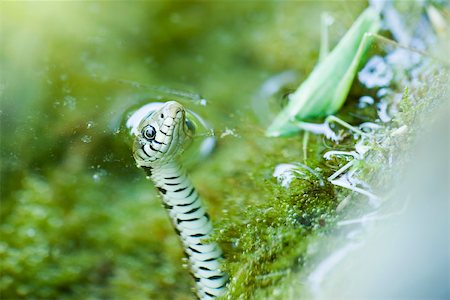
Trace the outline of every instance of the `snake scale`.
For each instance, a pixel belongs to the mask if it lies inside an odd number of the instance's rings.
[[[199,299],[213,299],[224,294],[226,290],[227,275],[220,270],[219,260],[222,256],[222,251],[216,243],[203,241],[210,238],[213,228],[210,220],[197,191],[189,179],[185,170],[179,162],[180,155],[188,145],[194,133],[194,129],[186,118],[186,113],[184,107],[176,101],[168,101],[162,107],[143,118],[140,122],[134,137],[133,154],[138,167],[143,168],[154,183],[162,197],[163,203],[171,219],[176,232],[179,236],[190,264],[191,272],[196,282],[197,295]]]

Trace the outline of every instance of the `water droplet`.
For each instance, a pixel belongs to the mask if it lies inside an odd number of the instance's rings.
[[[107,172],[103,169],[98,169],[93,175],[92,177],[95,183],[96,182],[100,182],[103,177],[107,175]]]
[[[86,128],[89,129],[93,128],[95,126],[95,122],[93,121],[88,121],[86,124]]]
[[[82,142],[86,143],[90,143],[92,141],[92,137],[88,135],[84,135],[81,139]]]
[[[76,107],[76,98],[72,96],[65,96],[64,99],[64,106],[71,110],[74,110]]]

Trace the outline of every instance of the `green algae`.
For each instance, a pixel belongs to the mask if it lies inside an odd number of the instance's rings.
[[[154,2],[133,7],[117,3],[70,3],[53,6],[34,3],[2,3],[2,35],[8,43],[1,51],[1,233],[0,253],[1,265],[0,294],[3,299],[192,299],[191,282],[180,245],[154,189],[132,160],[130,147],[117,124],[125,110],[139,101],[158,99],[144,84],[186,88],[206,96],[208,106],[192,108],[212,123],[218,136],[230,129],[237,133],[219,138],[217,150],[205,162],[190,167],[193,179],[209,208],[216,230],[214,238],[222,245],[225,255],[224,268],[231,276],[230,299],[297,299],[297,295],[307,295],[303,282],[296,284],[313,266],[315,257],[336,245],[333,236],[336,220],[367,207],[355,198],[342,213],[336,208],[352,193],[327,183],[321,185],[313,175],[293,179],[289,190],[281,187],[273,176],[274,167],[280,163],[302,161],[326,178],[341,166],[341,160],[324,161],[323,154],[330,149],[349,150],[355,144],[350,134],[338,145],[317,136],[310,136],[306,159],[303,152],[303,135],[286,139],[270,139],[262,136],[268,124],[258,124],[249,100],[262,82],[273,74],[288,69],[296,69],[304,76],[314,67],[319,47],[319,29],[315,30],[321,9],[333,10],[337,23],[334,28],[336,41],[365,5],[362,1],[343,8],[335,3],[310,4],[265,2],[228,5],[221,3],[190,4]],[[386,128],[386,135],[403,125],[411,126],[440,94],[446,74],[425,78],[437,86],[418,91],[411,87],[405,95],[394,128]],[[386,146],[373,152],[371,159],[361,164],[361,170],[368,182],[381,189],[392,178],[379,176],[387,162],[388,152],[396,151]],[[373,108],[366,108],[358,117],[352,116],[357,98],[366,90],[354,84],[350,100],[338,115],[349,121],[372,120],[377,115]],[[420,110],[412,95],[429,97]],[[317,241],[331,241],[325,246]]]
[[[228,177],[229,185],[234,189],[223,192],[227,196],[222,199],[222,206],[227,207],[222,210],[221,218],[216,223],[218,230],[215,235],[223,248],[225,255],[224,268],[232,277],[229,296],[233,298],[248,298],[255,289],[269,286],[290,272],[292,268],[300,268],[305,246],[305,237],[314,232],[326,231],[327,226],[332,222],[334,209],[337,204],[332,186],[328,184],[321,186],[316,177],[312,176],[305,178],[292,180],[290,190],[280,186],[270,172],[275,166],[273,162],[282,159],[297,159],[298,153],[287,153],[282,157],[272,157],[271,162],[263,162],[276,153],[273,149],[264,148],[261,140],[250,153],[257,152],[263,154],[255,159],[248,158],[240,164],[252,168],[244,172],[233,171],[233,175]],[[300,139],[295,142],[300,147]],[[288,142],[281,141],[282,145]]]

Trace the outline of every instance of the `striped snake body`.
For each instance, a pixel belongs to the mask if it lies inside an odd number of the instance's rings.
[[[164,205],[180,238],[189,261],[192,274],[196,282],[197,296],[201,299],[212,299],[225,293],[225,286],[227,282],[227,276],[220,269],[219,259],[222,255],[222,251],[216,243],[203,241],[209,238],[213,230],[209,217],[195,188],[187,176],[186,172],[178,160],[180,155],[188,145],[194,133],[193,128],[186,119],[184,106],[174,101],[168,101],[160,108],[142,119],[135,133],[133,148],[133,155],[138,166],[145,170],[161,194]]]

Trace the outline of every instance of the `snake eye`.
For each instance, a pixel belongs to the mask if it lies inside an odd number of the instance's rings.
[[[186,118],[185,122],[188,129],[194,134],[195,132],[195,127],[194,123],[190,120]]]
[[[156,135],[156,131],[154,127],[150,125],[147,125],[142,131],[142,133],[143,137],[149,141],[154,140],[154,139]]]

